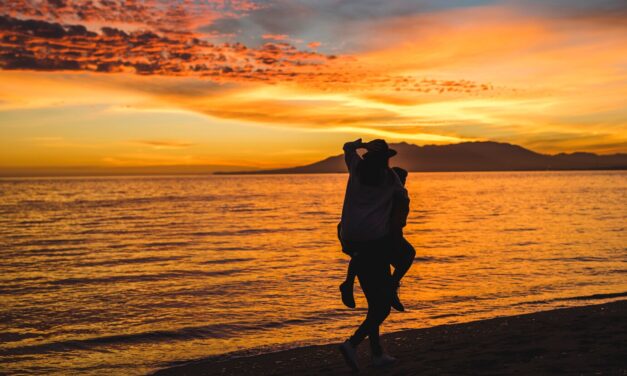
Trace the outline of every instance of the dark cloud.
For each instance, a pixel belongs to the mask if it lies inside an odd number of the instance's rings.
[[[67,70],[81,70],[81,64],[77,61],[73,60],[41,59],[25,54],[15,53],[14,54],[8,53],[0,55],[0,59],[2,60],[2,68],[9,70],[15,69],[48,71]]]
[[[0,8],[3,14],[18,18],[25,18],[51,22],[91,24],[105,24],[110,23],[134,25],[168,34],[192,34],[198,25],[199,20],[211,20],[223,17],[238,17],[261,7],[256,2],[249,0],[97,0],[90,1],[80,0],[0,0]]]
[[[52,2],[40,9],[33,6],[34,2],[27,0],[13,0],[6,9],[13,15],[0,15],[0,68],[34,70],[78,70],[105,73],[127,72],[141,75],[188,76],[221,83],[252,81],[272,83],[281,82],[295,82],[322,90],[369,91],[374,87],[389,90],[431,93],[467,93],[493,90],[490,85],[464,81],[421,80],[414,77],[395,76],[379,71],[369,71],[355,63],[354,59],[321,53],[311,50],[322,45],[317,42],[301,49],[285,41],[293,41],[291,30],[312,28],[315,22],[332,22],[319,15],[337,13],[329,20],[337,20],[338,16],[357,14],[374,17],[374,2],[370,1],[358,4],[354,1],[325,1],[306,5],[299,2],[278,2],[261,7],[247,1],[203,2],[188,0],[181,2],[170,2],[155,0],[102,0],[91,2],[69,0]],[[256,43],[211,43],[192,23],[210,11],[221,11],[212,15],[211,23],[200,28],[204,34],[223,35],[242,31],[248,34],[255,29]],[[95,33],[89,22],[96,20],[98,25],[114,20],[117,27],[105,26]],[[145,27],[123,29],[125,22]],[[197,8],[200,3],[213,4],[208,8]],[[398,4],[390,8],[395,12],[402,8]],[[85,20],[75,23],[55,20]],[[345,33],[338,33],[344,38],[351,38]],[[273,37],[263,40],[263,35]]]
[[[11,31],[16,33],[27,34],[36,37],[55,39],[59,39],[68,36],[95,36],[96,34],[88,31],[84,26],[78,25],[70,25],[64,26],[58,23],[52,23],[36,20],[21,20],[5,16],[0,16],[0,29]]]
[[[257,49],[249,48],[240,43],[215,44],[189,36],[161,35],[151,31],[138,31],[129,33],[112,27],[103,27],[100,33],[91,32],[81,25],[68,25],[38,20],[23,20],[0,15],[0,67],[4,69],[57,70],[81,70],[101,72],[114,72],[131,71],[143,75],[155,74],[180,76],[191,75],[217,80],[256,80],[271,81],[278,77],[293,76],[308,67],[314,67],[329,61],[325,55],[299,50],[287,43],[267,43]]]

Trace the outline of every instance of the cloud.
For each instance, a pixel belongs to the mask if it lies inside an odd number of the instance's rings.
[[[79,23],[89,25],[120,25],[132,30],[141,29],[147,29],[166,34],[189,34],[202,23],[227,16],[232,17],[240,17],[263,6],[256,2],[245,0],[205,0],[201,1],[189,0],[170,1],[166,0],[133,0],[129,1],[117,0],[95,1],[71,0],[40,1],[30,0],[1,0],[3,14],[14,17],[36,19],[46,21],[66,23]]]
[[[263,34],[262,37],[262,39],[267,39],[281,41],[288,40],[289,38],[289,36],[285,34]]]
[[[111,27],[103,27],[100,33],[92,32],[80,25],[66,25],[34,20],[22,20],[0,15],[0,37],[2,41],[0,52],[0,67],[4,69],[53,70],[78,70],[109,73],[122,72],[133,72],[143,75],[195,76],[216,81],[269,81],[276,77],[293,77],[312,67],[325,63],[330,58],[319,53],[300,51],[288,43],[267,43],[254,50],[239,43],[219,45],[195,38],[180,38],[159,35],[149,31],[135,31],[130,33]]]
[[[131,142],[138,145],[147,146],[157,149],[183,149],[188,148],[195,145],[195,144],[188,142],[179,141],[173,140],[135,140]]]
[[[308,131],[355,132],[416,140],[457,140],[495,137],[512,142],[528,142],[547,150],[551,145],[525,135],[551,133],[562,151],[573,145],[620,145],[625,133],[623,97],[627,96],[624,19],[612,15],[625,12],[618,2],[606,1],[599,8],[578,0],[569,8],[564,1],[511,1],[498,6],[491,2],[472,1],[472,6],[452,6],[436,1],[401,1],[384,3],[368,0],[317,2],[274,1],[251,5],[215,2],[203,11],[185,7],[171,8],[164,2],[143,3],[126,14],[112,10],[110,15],[99,15],[87,8],[81,14],[55,10],[78,2],[57,2],[53,10],[14,11],[0,18],[0,67],[5,70],[66,71],[83,74],[79,80],[93,80],[150,98],[140,105],[147,107],[184,109],[212,117],[275,127],[292,127]],[[589,133],[590,144],[571,135],[584,136]],[[605,138],[593,137],[594,132],[611,135]],[[222,37],[232,38],[229,43],[216,41]],[[175,20],[164,28],[162,20]],[[469,4],[463,0],[446,4]]]

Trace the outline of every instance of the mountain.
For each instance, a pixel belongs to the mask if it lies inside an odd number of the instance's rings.
[[[627,169],[627,154],[598,155],[591,153],[578,152],[569,154],[563,153],[555,155],[540,154],[516,145],[487,141],[489,142],[468,142],[444,145],[431,145],[419,146],[406,143],[390,144],[391,148],[397,150],[398,154],[390,160],[391,166],[398,166],[412,171],[494,171],[549,170],[585,170],[608,169]],[[332,173],[347,172],[342,153],[308,165],[281,169],[238,172],[220,172],[216,174],[291,174],[314,173]]]

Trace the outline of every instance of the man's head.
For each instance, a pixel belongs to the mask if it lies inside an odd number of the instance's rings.
[[[384,160],[386,161],[397,154],[396,150],[390,149],[386,141],[382,139],[375,139],[368,143],[374,150],[370,150],[363,155],[363,159],[369,159]]]

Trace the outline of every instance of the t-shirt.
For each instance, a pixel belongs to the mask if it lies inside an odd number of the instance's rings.
[[[390,220],[392,208],[395,197],[401,200],[408,200],[407,191],[402,185],[398,177],[393,170],[388,169],[383,183],[378,186],[370,186],[361,184],[358,174],[357,167],[362,158],[355,152],[359,145],[357,142],[349,142],[344,145],[345,161],[349,171],[349,175],[342,213],[342,221],[341,235],[343,240],[352,241],[364,241],[378,239],[390,233]]]

